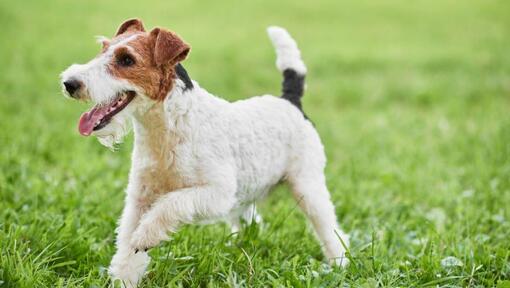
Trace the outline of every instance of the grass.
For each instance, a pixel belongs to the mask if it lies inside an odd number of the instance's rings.
[[[105,268],[114,252],[114,227],[121,210],[128,170],[132,137],[115,154],[101,147],[95,139],[79,137],[75,127],[80,113],[88,107],[62,98],[57,75],[72,62],[85,62],[99,51],[93,35],[111,35],[124,18],[142,17],[148,27],[159,25],[178,31],[194,48],[185,64],[191,76],[212,92],[232,101],[261,93],[279,93],[280,78],[274,66],[274,54],[263,29],[272,23],[287,27],[298,41],[309,69],[304,107],[323,138],[329,162],[326,173],[341,225],[352,235],[352,263],[345,271],[325,265],[319,247],[285,187],[280,187],[259,206],[266,223],[249,227],[234,238],[224,224],[184,227],[171,241],[150,252],[153,260],[142,287],[229,287],[510,287],[510,36],[509,1],[314,1],[123,1],[115,4],[104,1],[0,1],[0,180],[0,287],[107,287],[109,282]]]

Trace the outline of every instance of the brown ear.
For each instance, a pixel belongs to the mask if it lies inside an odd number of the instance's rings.
[[[159,66],[169,63],[175,64],[185,59],[190,51],[190,46],[183,41],[179,36],[172,32],[158,28],[154,28],[150,33],[150,37],[154,39],[154,60],[156,65]]]
[[[145,30],[142,21],[138,19],[130,19],[128,20],[127,20],[119,27],[117,32],[115,36],[117,36],[126,32],[144,32]]]

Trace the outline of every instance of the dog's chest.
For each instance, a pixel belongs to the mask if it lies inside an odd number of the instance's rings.
[[[179,174],[173,169],[163,164],[159,164],[132,168],[130,184],[135,183],[134,188],[137,194],[145,196],[158,196],[184,187],[184,184]]]
[[[181,163],[185,162],[185,157],[179,146],[172,145],[166,141],[160,141],[158,148],[145,142],[143,146],[138,145],[133,151],[132,164],[130,175],[128,192],[135,193],[139,196],[146,198],[150,203],[150,199],[159,197],[161,194],[165,194],[189,186],[190,182],[188,173]]]

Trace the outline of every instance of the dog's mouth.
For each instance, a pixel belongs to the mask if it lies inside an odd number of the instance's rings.
[[[137,93],[133,91],[124,91],[117,94],[117,97],[111,102],[107,104],[99,104],[95,105],[92,109],[82,114],[79,120],[79,124],[78,126],[80,134],[84,136],[89,136],[93,132],[101,129],[108,125],[113,117],[114,116],[121,111],[133,100]]]

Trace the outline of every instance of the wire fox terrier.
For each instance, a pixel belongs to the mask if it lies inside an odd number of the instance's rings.
[[[230,223],[233,231],[238,231],[242,220],[248,223],[259,219],[254,202],[264,196],[280,181],[288,182],[295,199],[311,222],[322,245],[324,254],[333,263],[343,266],[348,263],[345,254],[348,237],[338,226],[334,208],[326,185],[324,171],[326,160],[322,144],[316,129],[303,113],[300,99],[303,94],[306,69],[295,42],[284,28],[269,27],[267,31],[277,53],[277,67],[283,74],[283,93],[281,97],[264,95],[230,103],[209,93],[190,78],[180,62],[187,57],[191,47],[174,33],[159,27],[147,33],[140,20],[132,19],[123,23],[111,40],[101,36],[102,52],[87,64],[71,66],[61,74],[64,92],[72,98],[92,101],[96,105],[80,117],[78,128],[83,136],[95,135],[104,146],[114,147],[133,127],[135,138],[124,209],[117,229],[116,252],[111,262],[109,273],[128,287],[135,287],[143,275],[150,259],[146,251],[168,238],[168,233],[176,231],[180,225],[208,220],[225,220]]]

